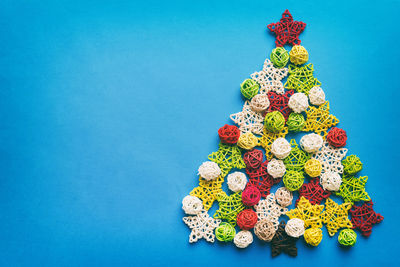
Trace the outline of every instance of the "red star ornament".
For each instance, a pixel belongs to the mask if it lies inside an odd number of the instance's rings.
[[[304,31],[306,24],[302,22],[297,21],[293,21],[293,18],[290,12],[287,9],[282,15],[280,22],[272,23],[267,26],[271,32],[275,33],[276,37],[276,41],[275,42],[277,47],[281,47],[286,44],[297,45],[301,45],[301,40],[299,40],[299,35]]]
[[[322,201],[330,196],[331,194],[328,190],[324,190],[320,184],[319,183],[319,178],[312,178],[309,183],[304,183],[300,189],[299,190],[299,197],[296,202],[296,207],[302,195],[303,196],[309,200],[311,204],[316,205],[320,205]]]
[[[381,222],[381,221],[385,218],[378,213],[376,213],[373,209],[373,203],[371,200],[367,202],[364,202],[362,206],[359,206],[353,205],[349,211],[351,215],[351,222],[353,225],[353,229],[359,229],[362,233],[363,236],[368,237],[372,232],[372,228],[373,224],[376,224]]]
[[[264,198],[270,194],[270,190],[273,185],[278,183],[280,182],[282,178],[276,179],[275,179],[271,176],[268,174],[267,169],[268,161],[266,161],[261,164],[259,168],[256,169],[246,168],[246,172],[249,177],[249,180],[247,186],[252,185],[258,188],[260,192],[262,197],[264,197]]]
[[[270,102],[270,106],[269,107],[268,112],[277,111],[281,112],[282,114],[285,118],[287,120],[291,112],[291,110],[288,105],[289,100],[292,95],[294,94],[294,90],[290,90],[288,91],[287,91],[283,94],[278,94],[274,92],[268,92],[268,97]]]

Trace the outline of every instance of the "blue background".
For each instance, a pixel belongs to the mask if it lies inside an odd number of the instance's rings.
[[[398,167],[398,142],[396,136],[399,121],[398,48],[399,39],[398,19],[399,1],[380,0],[376,5],[370,1],[171,1],[31,1],[1,0],[0,5],[0,211],[0,266],[21,266],[190,265],[201,266],[250,264],[256,266],[295,264],[299,266],[345,264],[369,266],[380,263],[393,265],[398,262],[399,206],[397,201]],[[278,21],[288,7],[296,20],[306,21],[307,27],[301,37],[331,105],[331,112],[341,120],[339,126],[347,130],[349,154],[358,154],[365,165],[362,174],[370,177],[366,187],[375,202],[375,209],[386,217],[374,230],[369,239],[360,236],[355,248],[347,250],[340,248],[335,237],[329,238],[325,229],[323,242],[316,248],[305,247],[303,240],[298,242],[299,254],[296,259],[284,255],[271,259],[269,245],[257,241],[246,250],[238,250],[233,244],[207,243],[203,240],[195,244],[188,244],[189,229],[182,222],[181,200],[197,183],[196,170],[209,153],[217,149],[218,138],[216,132],[220,126],[230,122],[229,114],[240,111],[243,103],[238,85],[252,73],[261,69],[263,62],[274,46],[274,37],[265,29],[268,23]]]

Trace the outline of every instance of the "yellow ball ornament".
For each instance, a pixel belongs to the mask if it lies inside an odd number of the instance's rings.
[[[312,158],[305,163],[304,168],[305,172],[312,178],[317,177],[321,174],[322,170],[322,165],[320,161],[316,159]]]
[[[322,230],[319,228],[310,228],[306,230],[305,229],[304,237],[305,241],[310,245],[313,246],[318,246],[322,240],[323,234],[322,235]]]
[[[289,54],[290,56],[290,60],[293,64],[297,65],[301,65],[307,62],[309,57],[307,50],[302,46],[300,45],[296,45],[294,46],[293,46]]]
[[[248,133],[241,134],[238,140],[237,145],[242,148],[246,150],[250,150],[254,148],[254,147],[258,145],[258,138],[251,133],[252,132],[246,132]]]

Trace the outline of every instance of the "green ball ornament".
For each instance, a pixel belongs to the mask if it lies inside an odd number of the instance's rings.
[[[283,178],[283,182],[286,188],[290,191],[295,191],[299,189],[303,185],[304,181],[304,176],[302,172],[300,172],[292,170],[287,170]]]
[[[281,47],[276,47],[278,48],[273,49],[270,55],[270,58],[275,67],[280,68],[282,68],[286,66],[289,60],[289,54],[285,48]]]
[[[304,126],[305,122],[305,120],[304,116],[300,113],[291,112],[289,116],[287,122],[288,130],[294,132],[298,132],[302,130]]]
[[[346,246],[352,246],[356,243],[357,235],[355,231],[351,229],[344,229],[342,230],[341,230],[338,237],[338,241],[341,245]]]
[[[255,80],[251,79],[246,79],[241,85],[241,92],[244,97],[248,99],[250,99],[257,95],[259,90],[259,85]]]
[[[276,133],[281,132],[285,125],[285,119],[283,115],[278,111],[274,111],[266,114],[264,121],[265,126],[267,130],[273,133]]]
[[[216,229],[215,231],[216,237],[219,241],[228,242],[233,240],[236,234],[235,228],[230,224],[225,222],[222,222]]]
[[[353,175],[362,170],[363,165],[360,159],[360,158],[355,155],[351,155],[347,157],[342,161],[342,162],[344,173],[349,175]]]

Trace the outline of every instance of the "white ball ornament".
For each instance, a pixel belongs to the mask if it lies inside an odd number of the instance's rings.
[[[288,104],[289,108],[290,108],[296,113],[300,113],[304,111],[308,108],[309,105],[307,96],[303,93],[294,93],[290,98]]]
[[[286,232],[289,236],[297,238],[303,235],[305,231],[304,222],[303,220],[297,218],[293,218],[288,221],[285,227],[285,230]]]
[[[198,170],[198,174],[203,178],[207,180],[212,180],[216,178],[221,174],[221,170],[219,167],[217,163],[211,161],[207,161],[203,163],[202,164]]]
[[[292,192],[290,191],[285,187],[279,187],[275,193],[275,197],[277,201],[282,207],[286,207],[292,204],[293,196]]]
[[[247,183],[247,179],[245,174],[241,172],[235,172],[228,175],[227,180],[228,187],[231,191],[236,192],[243,191]]]
[[[201,212],[203,208],[202,201],[198,198],[197,197],[188,195],[189,196],[185,196],[182,201],[182,208],[185,212],[187,214],[191,215],[195,215]]]
[[[315,86],[311,88],[308,95],[310,102],[313,105],[317,105],[317,106],[321,105],[325,103],[325,94],[321,87],[317,86]]]
[[[342,179],[339,173],[334,172],[330,171],[328,171],[320,175],[320,182],[324,190],[334,191],[338,191],[342,182]]]
[[[270,102],[268,96],[265,94],[257,94],[257,95],[253,97],[250,103],[250,107],[253,111],[258,112],[262,112],[266,110],[267,110],[270,105]]]
[[[253,241],[253,236],[251,232],[250,231],[242,230],[244,231],[240,231],[235,235],[234,240],[233,239],[235,245],[239,248],[245,248],[249,246]]]
[[[307,134],[302,137],[300,141],[300,145],[303,150],[309,153],[314,153],[318,151],[322,146],[323,144],[323,140],[322,136],[319,135],[314,133],[310,133],[312,134]]]
[[[287,157],[290,154],[291,150],[291,146],[290,144],[285,138],[279,137],[272,143],[271,148],[271,152],[279,159],[283,159]]]
[[[283,161],[282,160],[278,160],[274,158],[268,163],[267,168],[267,170],[270,175],[274,178],[278,178],[283,177],[286,171],[286,168]]]

